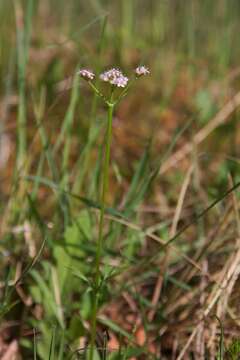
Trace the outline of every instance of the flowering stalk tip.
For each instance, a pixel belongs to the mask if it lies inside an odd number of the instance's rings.
[[[123,73],[118,69],[113,68],[100,74],[100,79],[103,81],[108,82],[113,85],[119,87],[126,87],[129,79],[125,76],[124,77]]]
[[[145,76],[149,74],[150,74],[150,72],[148,68],[142,65],[140,66],[138,66],[135,70],[135,75],[138,77]]]
[[[94,79],[95,78],[95,74],[90,70],[86,69],[82,69],[78,71],[78,73],[81,77],[87,81],[90,81]]]
[[[104,101],[107,106],[117,105],[123,97],[125,97],[129,89],[133,82],[119,69],[115,68],[112,68],[108,70],[103,72],[99,76],[100,80],[107,83],[111,85],[111,90],[110,94],[106,95],[105,92],[102,92],[101,87],[98,86],[98,82],[94,83],[93,81],[96,77],[95,73],[88,69],[81,69],[77,72],[83,79],[87,81],[90,86],[97,96],[98,96]],[[142,64],[135,69],[134,73],[136,78],[150,74],[149,69]],[[117,88],[125,88],[119,95],[119,91],[117,94],[113,91]]]

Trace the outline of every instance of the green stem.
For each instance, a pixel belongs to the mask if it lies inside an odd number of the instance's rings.
[[[18,109],[17,130],[18,130],[17,137],[18,144],[17,161],[17,167],[19,171],[22,167],[26,158],[27,152],[27,130],[26,107],[26,71],[28,59],[29,46],[30,42],[31,32],[32,19],[34,6],[34,1],[32,0],[28,1],[27,4],[26,11],[23,10],[20,0],[16,0],[14,3],[15,7],[16,27],[17,55],[18,82],[19,96],[19,105]]]
[[[110,155],[112,132],[112,120],[113,116],[114,104],[108,101],[108,112],[107,129],[106,138],[105,153],[104,157],[102,185],[101,198],[101,205],[100,214],[99,229],[97,245],[96,253],[95,266],[94,291],[93,302],[91,334],[90,353],[90,360],[93,360],[95,343],[96,337],[96,327],[98,307],[99,297],[100,293],[101,277],[101,270],[100,266],[102,254],[103,244],[103,231],[104,219],[106,203],[106,195],[108,190],[109,178],[109,171]]]

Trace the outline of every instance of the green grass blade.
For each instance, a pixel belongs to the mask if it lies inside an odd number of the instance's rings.
[[[224,360],[224,335],[223,326],[221,321],[217,315],[214,315],[218,322],[219,322],[220,328],[220,332],[219,347],[218,356],[217,360]]]
[[[44,109],[45,111],[46,94],[43,88],[41,93],[39,103],[34,103],[35,116],[37,125],[39,130],[41,140],[43,148],[52,177],[55,182],[60,183],[60,176],[56,165],[54,159],[54,155],[46,132],[43,125]],[[66,195],[60,192],[57,197],[64,218],[64,222],[66,225],[69,221],[69,210],[68,201]]]
[[[92,101],[90,114],[89,121],[89,126],[87,136],[87,140],[81,156],[77,165],[82,164],[77,168],[79,169],[77,173],[76,180],[74,186],[74,191],[81,194],[82,190],[83,182],[86,177],[87,172],[89,168],[90,162],[91,151],[98,137],[99,132],[100,128],[96,123],[96,115],[97,105],[99,100],[98,96],[95,92]],[[108,17],[106,14],[103,18],[101,28],[100,36],[97,49],[97,54],[98,60],[96,68],[96,87],[98,88],[100,82],[99,75],[101,67],[101,61],[102,53],[104,45],[104,41],[106,32]]]
[[[53,326],[51,341],[50,343],[49,356],[48,360],[54,360],[55,354],[55,344],[56,328],[54,327]]]
[[[25,160],[27,149],[27,126],[26,103],[26,70],[28,58],[28,54],[30,38],[31,34],[31,24],[33,12],[33,0],[29,0],[27,3],[27,8],[25,18],[24,15],[24,11],[20,1],[16,0],[14,3],[15,7],[16,24],[17,48],[17,58],[18,80],[19,97],[18,120],[18,142],[17,165],[19,169],[21,167]],[[22,25],[22,17],[24,17],[24,21]]]
[[[53,150],[54,153],[59,150],[60,145],[61,145],[65,138],[65,136],[70,137],[72,125],[73,123],[76,106],[77,102],[79,98],[79,75],[78,75],[75,70],[75,75],[74,75],[72,88],[71,92],[70,101],[68,108],[61,127],[60,133],[58,136],[55,144]]]
[[[52,181],[46,178],[39,177],[38,176],[37,181],[43,185],[50,187],[52,190],[59,191],[75,199],[80,201],[86,205],[92,208],[96,209],[100,209],[100,204],[92,200],[78,195],[69,191],[61,189],[59,185],[56,184]],[[107,207],[105,212],[111,215],[120,217],[124,217],[124,215],[120,212],[111,207]],[[36,176],[24,176],[23,178],[28,181],[36,181]]]
[[[134,207],[136,201],[136,197],[139,192],[139,187],[141,187],[140,183],[145,176],[146,178],[148,174],[146,174],[147,170],[147,167],[149,163],[150,153],[150,145],[149,143],[145,150],[141,159],[139,162],[131,183],[127,194],[125,200],[125,209],[126,209]]]
[[[33,331],[34,339],[34,346],[33,344],[34,350],[34,360],[37,360],[37,339],[36,334],[36,330],[34,327]]]

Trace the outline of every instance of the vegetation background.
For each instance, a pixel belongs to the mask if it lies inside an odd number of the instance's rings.
[[[90,68],[98,73],[110,67],[119,67],[129,76],[137,65],[144,64],[150,68],[151,76],[141,79],[120,104],[113,120],[113,141],[111,151],[110,191],[107,195],[108,206],[105,218],[104,255],[102,259],[103,285],[98,321],[95,359],[239,359],[239,275],[240,271],[239,166],[240,47],[239,43],[240,21],[240,3],[235,0],[87,0],[1,0],[0,5],[0,232],[1,277],[0,288],[0,355],[2,360],[19,359],[86,359],[92,306],[91,280],[95,257],[104,135],[106,127],[106,110],[75,72],[82,67]]]

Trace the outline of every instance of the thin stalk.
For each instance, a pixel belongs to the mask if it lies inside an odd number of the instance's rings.
[[[128,46],[133,38],[133,30],[134,10],[134,0],[122,0],[122,24],[121,28],[122,36],[122,45],[123,45],[121,50],[125,48]]]
[[[89,127],[87,135],[87,140],[82,155],[79,159],[81,163],[81,169],[78,174],[76,178],[77,179],[74,185],[74,190],[78,193],[82,193],[82,188],[83,182],[86,177],[87,170],[89,169],[91,150],[95,142],[96,138],[96,120],[95,122],[97,104],[99,97],[103,95],[98,94],[99,76],[98,76],[100,72],[101,62],[98,61],[96,86],[94,92],[94,96],[92,104],[92,109],[91,111]],[[98,48],[97,53],[99,59],[101,59],[101,55],[103,50],[108,16],[106,15],[103,20]]]
[[[61,178],[62,187],[65,188],[68,186],[70,172],[68,170],[70,154],[71,144],[72,140],[71,133],[74,119],[75,111],[79,95],[78,79],[77,75],[75,75],[72,92],[70,102],[70,104],[65,117],[64,122],[65,124],[62,135],[65,137],[65,141],[63,149],[62,168],[62,180]]]
[[[101,203],[100,216],[98,237],[96,253],[95,266],[94,291],[93,303],[92,320],[91,332],[90,355],[90,360],[93,360],[95,343],[96,337],[96,325],[98,306],[100,285],[101,279],[101,271],[100,266],[102,254],[103,244],[103,233],[104,219],[106,204],[106,195],[108,191],[109,179],[109,172],[110,154],[112,134],[112,122],[114,106],[110,101],[108,104],[108,116],[107,125],[106,140],[103,170],[101,198]]]
[[[17,162],[18,170],[23,164],[26,156],[27,150],[27,134],[26,93],[26,71],[28,59],[28,55],[31,32],[31,26],[33,11],[33,0],[30,0],[27,4],[26,14],[24,17],[24,11],[19,0],[14,1],[15,9],[16,26],[17,46],[17,56],[18,78],[19,97],[18,118],[18,135],[18,147]]]

